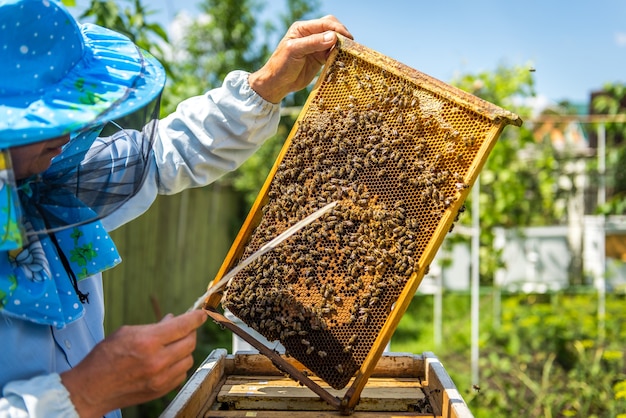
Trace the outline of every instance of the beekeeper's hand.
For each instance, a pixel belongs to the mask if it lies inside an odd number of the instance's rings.
[[[187,372],[193,365],[192,353],[196,346],[196,331],[207,319],[207,314],[199,309],[176,317],[169,315],[160,322],[155,324],[122,327],[101,342],[74,368],[61,374],[62,382],[68,390],[72,401],[80,417],[101,417],[109,411],[141,403],[161,397],[181,384],[187,378]]]
[[[335,45],[337,39],[336,32],[352,39],[350,32],[334,16],[325,16],[323,18],[293,23],[266,64],[259,70],[253,73],[249,77],[250,86],[260,95],[269,102],[278,103],[288,94],[305,88],[313,79],[325,62],[331,48]]]

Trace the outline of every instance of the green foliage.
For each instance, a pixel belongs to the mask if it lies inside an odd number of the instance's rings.
[[[480,354],[480,391],[471,389],[469,360],[470,352],[468,316],[470,311],[468,294],[444,294],[443,311],[443,346],[432,348],[432,296],[417,295],[400,322],[392,340],[391,351],[423,352],[432,350],[440,359],[476,417],[530,416],[535,417],[613,417],[626,412],[626,370],[625,366],[626,320],[623,296],[609,295],[606,304],[605,328],[601,330],[601,323],[598,319],[596,295],[590,291],[578,294],[566,293],[547,295],[506,295],[502,297],[502,314],[498,321],[494,321],[491,295],[485,294],[481,297]]]
[[[256,42],[258,27],[257,15],[261,12],[263,6],[252,0],[201,0],[197,5],[202,14],[192,19],[187,25],[178,44],[172,46],[171,68],[173,73],[162,100],[163,114],[171,113],[179,102],[189,97],[199,95],[211,88],[218,87],[228,73],[233,70],[253,71],[260,67],[268,56],[268,48],[266,42]]]
[[[306,101],[310,93],[310,87],[289,95],[284,99],[282,104],[285,109],[293,109],[293,112],[285,112],[281,118],[277,133],[274,137],[269,140],[235,172],[225,177],[224,181],[231,181],[234,189],[244,194],[246,202],[251,206],[255,200],[290,132],[297,116],[297,112]],[[298,20],[309,19],[317,16],[319,4],[319,0],[287,0],[287,11],[279,16],[281,27],[267,26],[272,29],[270,33],[285,34],[290,25]]]
[[[155,11],[145,7],[141,0],[127,0],[128,6],[124,7],[121,6],[121,1],[111,0],[91,0],[90,5],[80,17],[80,19],[89,18],[93,18],[94,23],[124,34],[128,37],[141,48],[150,52],[161,59],[163,51],[159,41],[168,42],[168,37],[164,28],[158,24],[149,22],[147,18],[151,15],[155,14]]]
[[[197,5],[205,18],[193,20],[180,47],[186,52],[188,58],[176,64],[177,71],[187,76],[192,75],[200,81],[199,88],[203,90],[219,86],[227,74],[234,69],[252,71],[262,65],[268,54],[268,45],[255,43],[256,31],[258,24],[256,16],[261,12],[262,8],[259,4],[251,0],[203,0]]]
[[[527,66],[499,67],[494,71],[463,75],[451,83],[456,86],[519,115],[526,122],[519,128],[510,126],[505,128],[482,169],[479,179],[480,195],[479,199],[481,236],[480,263],[481,282],[491,285],[494,273],[499,265],[499,254],[493,250],[494,227],[512,228],[561,224],[566,221],[567,200],[576,192],[574,179],[568,172],[573,156],[559,154],[549,140],[539,141],[534,137],[531,110],[522,104],[534,96],[534,80]],[[461,219],[462,224],[471,222],[471,193],[467,205],[468,211]],[[564,102],[563,109],[569,109],[568,105]]]

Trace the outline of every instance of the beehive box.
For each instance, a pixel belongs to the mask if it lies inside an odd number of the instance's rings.
[[[337,203],[333,210],[246,268],[233,279],[221,297],[211,297],[204,306],[208,312],[223,306],[270,341],[280,341],[288,353],[334,389],[342,389],[350,382],[348,410],[356,406],[358,397],[443,240],[462,211],[466,197],[504,126],[522,124],[516,115],[426,75],[345,38],[340,37],[224,263],[217,275],[216,281],[241,260],[303,218],[331,202]]]
[[[213,418],[236,417],[278,418],[285,417],[320,418],[340,416],[340,412],[332,409],[307,387],[299,386],[281,374],[265,356],[251,353],[239,353],[228,355],[224,349],[213,351],[197,370],[162,414],[160,418]],[[379,418],[409,416],[422,416],[448,418],[469,418],[473,416],[442,365],[434,354],[426,352],[422,355],[385,353],[380,359],[362,394],[360,402],[352,416],[356,418],[373,417]],[[299,367],[303,367],[292,359],[286,359]],[[327,388],[336,395],[341,396],[340,392]]]

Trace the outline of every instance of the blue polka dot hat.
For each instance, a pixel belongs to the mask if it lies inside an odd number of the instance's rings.
[[[84,315],[84,303],[89,301],[89,294],[80,292],[79,281],[117,265],[121,259],[114,244],[98,219],[102,216],[94,213],[72,194],[88,185],[89,172],[75,169],[79,161],[73,156],[85,154],[106,122],[118,119],[150,104],[158,97],[165,83],[165,72],[157,60],[137,47],[125,36],[93,24],[78,24],[65,7],[56,0],[0,0],[0,311],[6,316],[61,328]],[[35,178],[16,183],[13,173],[9,148],[54,138],[71,133],[73,139],[50,169]],[[55,217],[63,220],[67,227],[50,233],[41,233]],[[106,192],[98,189],[98,197]]]
[[[165,71],[156,59],[140,49],[125,36],[94,24],[79,24],[64,6],[55,0],[0,0],[0,92],[0,149],[27,144],[57,137],[122,117],[146,105],[159,95],[165,83]]]

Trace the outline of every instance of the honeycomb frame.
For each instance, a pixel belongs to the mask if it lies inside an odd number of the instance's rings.
[[[464,208],[464,201],[505,125],[522,125],[519,116],[420,72],[340,35],[338,40],[224,262],[213,283],[244,258],[296,222],[332,201],[339,202],[330,212],[240,272],[223,292],[207,299],[205,309],[214,309],[220,304],[271,341],[280,341],[288,353],[335,389],[342,389],[354,378],[346,397],[354,404],[408,306],[439,247]]]

